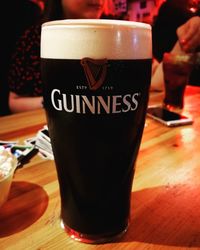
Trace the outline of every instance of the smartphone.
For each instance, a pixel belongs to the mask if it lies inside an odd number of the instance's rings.
[[[43,139],[49,141],[47,142],[52,142],[50,141],[49,132],[48,130],[45,126],[44,128],[38,131],[38,135],[36,136],[43,138]]]
[[[147,116],[148,116],[160,122],[165,125],[170,127],[184,125],[192,124],[193,122],[194,121],[190,118],[178,113],[168,110],[167,109],[160,106],[151,106],[153,107],[148,107],[147,112]]]

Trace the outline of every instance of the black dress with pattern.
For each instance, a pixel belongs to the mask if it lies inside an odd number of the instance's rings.
[[[14,55],[13,54],[12,62],[8,78],[9,86],[9,90],[21,96],[42,96],[42,84],[40,68],[40,47],[41,25],[39,24],[30,27],[19,40],[17,45],[17,49]]]

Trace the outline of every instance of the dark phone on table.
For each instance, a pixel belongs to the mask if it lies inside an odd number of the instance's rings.
[[[148,116],[160,122],[165,125],[170,127],[184,125],[192,124],[193,122],[193,120],[192,119],[181,114],[179,114],[175,112],[171,111],[159,106],[151,106],[153,107],[148,107],[147,112],[147,116]]]

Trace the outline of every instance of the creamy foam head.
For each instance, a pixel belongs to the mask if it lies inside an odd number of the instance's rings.
[[[9,151],[2,146],[0,146],[0,181],[6,177],[7,176],[13,173],[15,169],[17,166],[17,160],[15,156]]]
[[[42,25],[41,40],[41,58],[68,59],[81,59],[85,57],[89,57],[95,59],[100,59],[104,58],[111,59],[145,59],[153,57],[152,56],[151,26],[147,24],[129,21],[89,19],[66,19],[68,20],[63,20],[47,22]]]

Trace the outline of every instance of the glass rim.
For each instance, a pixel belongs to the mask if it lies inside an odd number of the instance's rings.
[[[62,20],[57,20],[45,22],[42,24],[42,28],[46,28],[53,27],[57,28],[62,27],[74,27],[72,28],[83,26],[87,27],[92,27],[96,26],[97,27],[101,27],[103,24],[104,26],[105,27],[110,27],[110,26],[114,28],[115,27],[122,26],[132,28],[140,28],[144,29],[151,30],[151,25],[146,23],[133,21],[124,20],[110,19],[60,19]]]

